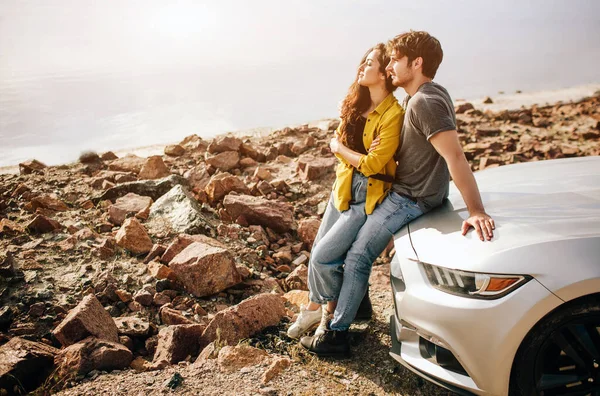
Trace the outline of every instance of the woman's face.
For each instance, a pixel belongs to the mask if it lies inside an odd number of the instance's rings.
[[[372,86],[377,84],[384,83],[385,85],[385,74],[380,72],[380,64],[378,60],[379,52],[378,50],[372,50],[368,55],[364,62],[361,65],[358,70],[359,73],[357,82],[362,86]]]

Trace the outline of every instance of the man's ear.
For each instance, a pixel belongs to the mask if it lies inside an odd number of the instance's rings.
[[[422,68],[423,64],[423,59],[422,57],[418,57],[413,60],[413,64],[412,65],[414,69],[418,69]]]

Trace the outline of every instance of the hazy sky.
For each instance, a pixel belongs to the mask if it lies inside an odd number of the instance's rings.
[[[505,92],[546,90],[600,82],[600,0],[423,0],[403,1],[301,0],[211,0],[0,0],[0,163],[13,163],[33,155],[57,164],[74,158],[83,149],[103,150],[177,141],[192,132],[207,136],[228,131],[268,126],[280,127],[338,115],[338,105],[355,76],[357,64],[366,49],[409,29],[427,30],[441,41],[445,56],[435,80],[447,87],[453,98],[473,98]]]
[[[290,68],[289,78],[301,76],[303,66],[310,72],[352,74],[358,59],[366,48],[408,29],[428,30],[439,38],[446,53],[445,63],[452,77],[470,75],[469,70],[503,69],[500,78],[513,73],[528,73],[533,69],[543,73],[548,61],[568,66],[564,73],[577,73],[576,63],[599,61],[600,0],[534,1],[513,0],[493,1],[484,0],[442,1],[352,1],[344,0],[322,1],[265,1],[119,0],[98,1],[84,0],[1,0],[0,6],[0,78],[70,71],[118,71],[200,66],[238,70],[261,67]],[[552,56],[553,45],[561,48],[559,56]]]

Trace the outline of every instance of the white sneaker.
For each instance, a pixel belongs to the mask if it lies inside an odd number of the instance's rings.
[[[287,335],[291,338],[298,338],[307,332],[315,328],[319,323],[321,319],[322,313],[322,309],[320,305],[317,310],[311,311],[306,309],[306,308],[303,304],[300,309],[300,312],[295,322],[288,328]]]
[[[333,313],[329,313],[326,308],[322,308],[322,314],[320,322],[318,327],[316,331],[315,332],[315,337],[317,337],[325,333],[326,328],[327,330],[327,325],[329,321],[333,319]]]

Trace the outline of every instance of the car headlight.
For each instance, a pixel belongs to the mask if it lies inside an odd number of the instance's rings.
[[[469,298],[482,299],[496,299],[504,296],[510,293],[533,278],[528,275],[505,275],[478,273],[445,268],[425,263],[421,263],[432,287],[445,292]]]

